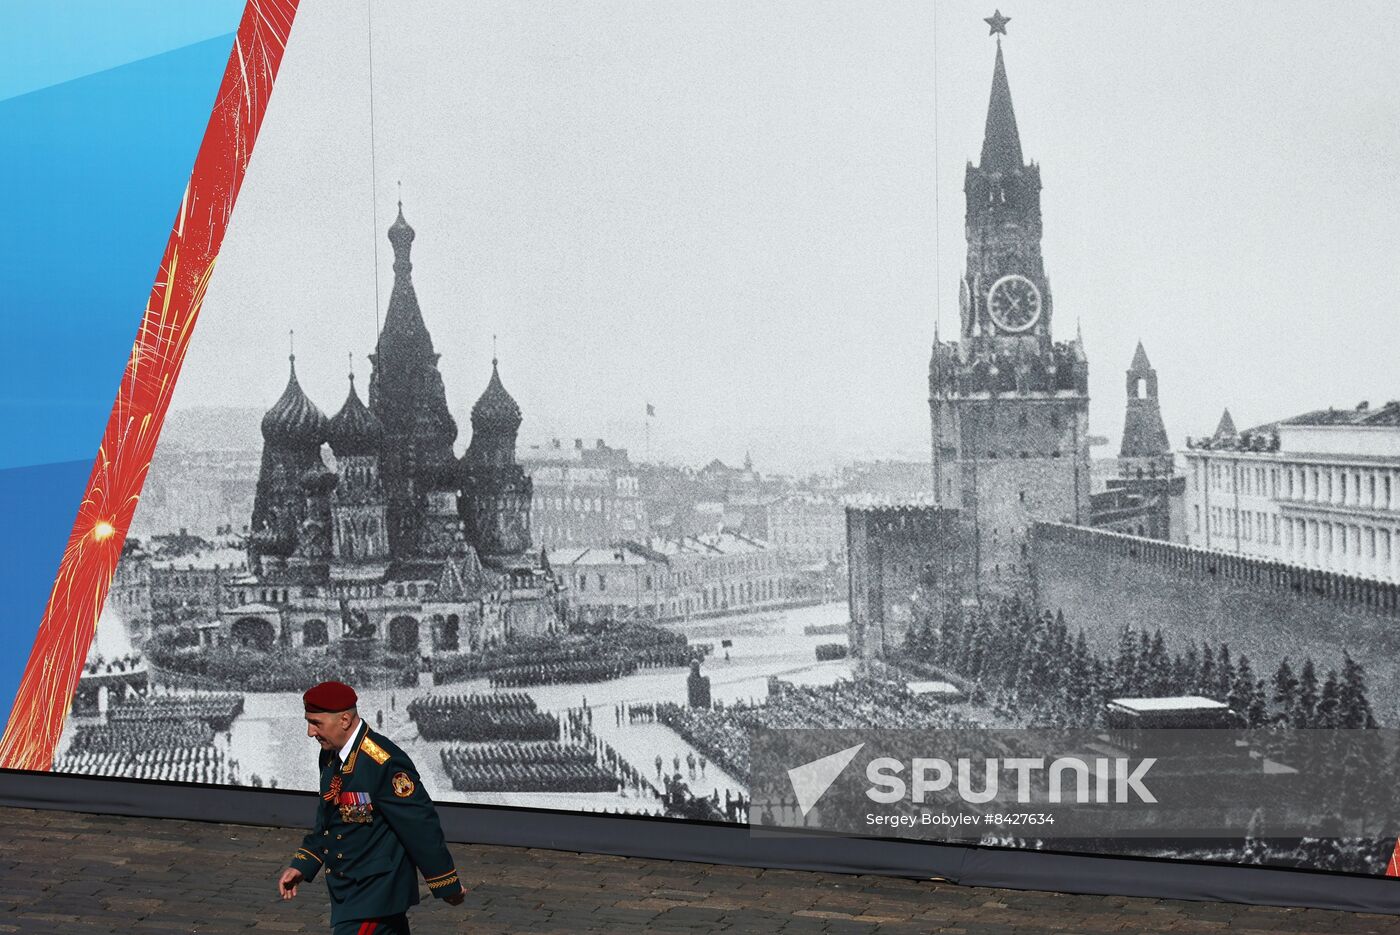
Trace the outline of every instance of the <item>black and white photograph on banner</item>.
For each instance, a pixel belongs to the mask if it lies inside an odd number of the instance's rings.
[[[299,790],[317,789],[316,746],[306,737],[301,693],[327,679],[353,685],[362,719],[410,753],[435,801],[752,825],[802,826],[796,793],[752,807],[751,731],[1091,730],[1174,729],[1367,730],[1400,727],[1400,318],[1394,314],[1400,154],[1400,11],[1382,3],[1332,4],[1059,2],[996,10],[968,2],[583,4],[566,7],[424,1],[353,14],[315,3],[301,9],[58,751],[57,772]],[[1314,834],[1270,839],[1266,812],[1234,839],[1096,841],[1081,850],[1381,875],[1395,845],[1353,808]],[[1230,760],[1270,784],[1290,765],[1274,747]],[[1335,781],[1374,785],[1377,763],[1349,763]],[[983,843],[1045,848],[1034,834],[997,830]]]

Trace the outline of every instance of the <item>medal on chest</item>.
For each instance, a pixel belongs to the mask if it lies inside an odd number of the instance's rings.
[[[369,823],[373,821],[372,811],[373,807],[371,802],[369,793],[359,792],[340,792],[335,800],[339,808],[342,821],[353,823]]]

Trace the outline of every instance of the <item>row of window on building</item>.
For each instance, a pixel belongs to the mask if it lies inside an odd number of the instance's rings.
[[[334,595],[352,598],[362,598],[392,596],[404,598],[430,597],[436,590],[436,583],[401,582],[390,585],[375,583],[358,583],[341,585],[331,589]],[[291,599],[291,590],[287,588],[265,588],[255,589],[239,588],[236,592],[237,605],[245,605],[251,602],[258,602],[266,604],[289,603]],[[300,590],[301,598],[313,598],[318,596],[321,589],[314,586],[303,586]]]
[[[535,508],[540,510],[561,512],[565,511],[578,512],[592,512],[596,513],[611,512],[615,510],[614,501],[598,497],[585,497],[573,496],[569,497],[551,496],[540,497],[536,496],[532,501]]]
[[[1313,465],[1257,466],[1217,460],[1208,464],[1209,488],[1218,492],[1296,501],[1317,502],[1386,510],[1399,510],[1400,483],[1393,468],[1362,468]]]
[[[1372,573],[1392,580],[1400,578],[1400,572],[1395,566],[1400,556],[1400,530],[1358,523],[1339,522],[1309,518],[1281,516],[1258,511],[1211,507],[1207,518],[1213,545],[1226,545],[1219,539],[1236,540],[1257,546],[1281,548],[1283,558],[1325,568],[1355,573]],[[1201,529],[1201,508],[1196,505],[1193,521],[1196,531]]]
[[[1209,509],[1210,534],[1267,545],[1281,545],[1281,517],[1275,514],[1251,510],[1241,510],[1216,506]],[[1193,532],[1202,532],[1201,507],[1197,504],[1193,508]]]
[[[736,582],[701,589],[698,594],[660,600],[653,598],[639,599],[634,595],[619,595],[615,604],[601,603],[599,599],[576,595],[579,604],[593,614],[612,615],[619,618],[630,612],[638,611],[654,618],[663,618],[741,608],[782,600],[789,595],[784,593],[782,581],[776,578]],[[606,576],[598,575],[600,585],[604,585]]]

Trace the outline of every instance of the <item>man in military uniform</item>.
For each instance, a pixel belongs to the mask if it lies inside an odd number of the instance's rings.
[[[331,919],[334,935],[408,935],[407,908],[420,903],[415,869],[422,873],[432,895],[454,905],[462,904],[465,892],[445,843],[438,816],[410,758],[392,742],[373,731],[357,716],[355,692],[342,682],[323,682],[303,694],[307,734],[319,743],[320,791],[316,822],[278,881],[282,899],[293,899],[301,882],[312,880],[324,867],[332,904]]]

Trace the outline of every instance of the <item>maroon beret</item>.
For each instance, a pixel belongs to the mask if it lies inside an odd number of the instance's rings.
[[[357,702],[356,692],[348,685],[337,681],[325,681],[306,691],[303,696],[305,711],[309,713],[339,712],[354,708]]]

